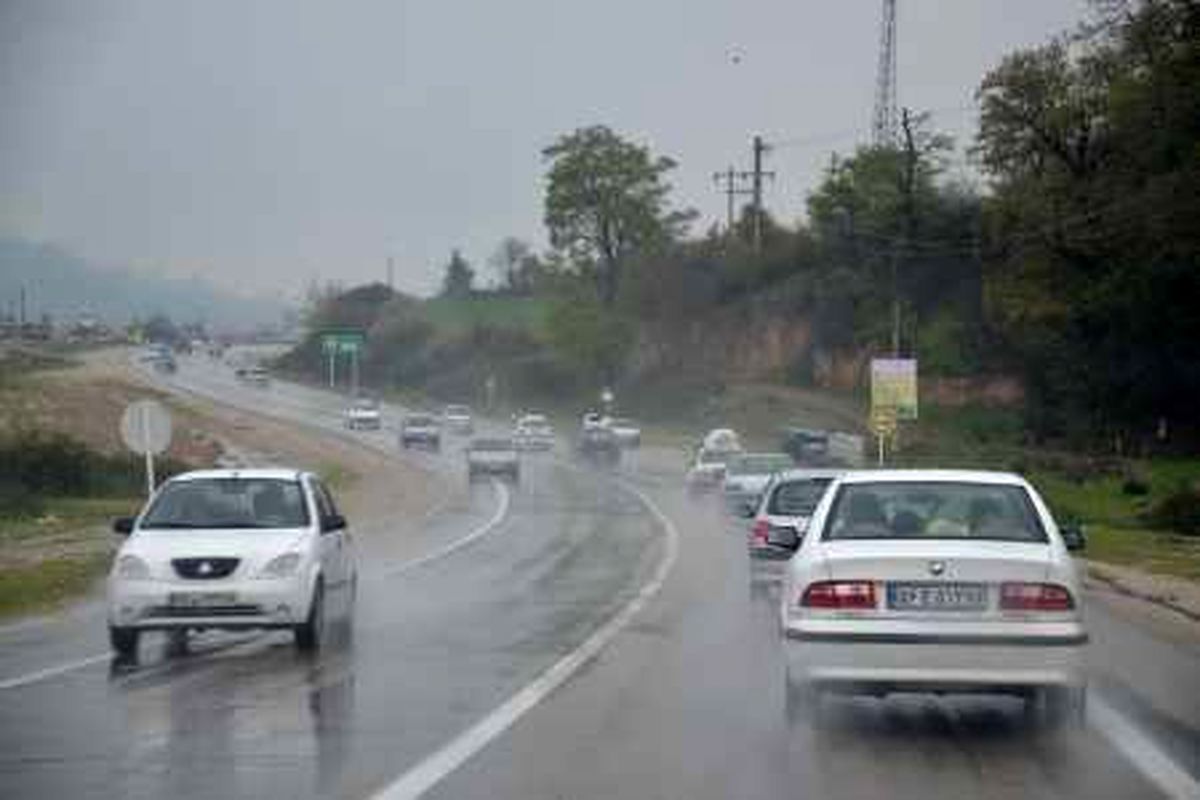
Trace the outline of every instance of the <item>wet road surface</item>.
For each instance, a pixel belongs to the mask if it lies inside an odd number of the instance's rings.
[[[739,527],[710,502],[689,500],[680,489],[678,456],[646,450],[616,476],[577,469],[549,454],[525,458],[521,483],[509,491],[488,482],[463,490],[461,455],[452,448],[441,455],[411,455],[456,487],[441,513],[428,519],[413,550],[429,560],[382,561],[365,541],[355,624],[319,657],[301,657],[286,634],[204,635],[182,653],[149,636],[137,667],[112,668],[105,654],[102,607],[91,602],[49,622],[0,629],[0,797],[349,797],[368,797],[436,761],[444,746],[537,679],[633,600],[662,563],[668,546],[662,522],[631,489],[636,489],[665,516],[678,536],[678,556],[659,594],[574,675],[457,767],[440,772],[428,796],[442,798],[1145,798],[1189,796],[1200,770],[1200,642],[1192,629],[1118,598],[1093,598],[1090,667],[1103,709],[1086,729],[1064,737],[1044,733],[1015,700],[915,697],[834,701],[820,726],[788,725],[783,714],[782,665],[772,596],[751,590]],[[339,431],[340,400],[322,392],[276,384],[266,391],[237,386],[223,373],[185,363],[176,380],[190,389],[306,424]],[[394,433],[351,434],[373,447],[395,449]],[[1128,746],[1129,732],[1150,744],[1150,756]],[[387,537],[387,521],[372,521],[372,536]],[[475,531],[481,534],[451,552],[441,550]]]

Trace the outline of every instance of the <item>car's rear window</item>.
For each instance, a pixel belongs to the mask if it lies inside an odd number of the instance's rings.
[[[498,439],[480,439],[472,442],[469,449],[480,451],[505,451],[514,449],[511,441]]]
[[[446,406],[445,412],[447,415],[458,416],[464,416],[469,415],[470,409],[466,406],[456,405]]]
[[[430,416],[420,415],[414,415],[408,417],[405,421],[406,426],[419,427],[432,426],[436,424],[434,418]]]
[[[301,485],[296,480],[230,477],[195,479],[170,482],[164,486],[139,524],[140,529],[255,528],[300,528],[309,525],[309,514]]]
[[[1024,542],[1044,542],[1048,539],[1027,492],[1022,486],[961,482],[881,482],[845,484],[839,489],[824,528],[823,539],[971,539]]]
[[[784,516],[808,516],[812,514],[833,479],[829,477],[809,478],[784,481],[776,485],[769,499],[767,513],[771,515]]]

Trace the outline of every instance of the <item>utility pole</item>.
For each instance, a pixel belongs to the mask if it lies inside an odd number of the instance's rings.
[[[732,236],[735,230],[736,216],[736,210],[735,197],[741,195],[752,195],[752,190],[740,187],[737,183],[749,177],[749,173],[737,172],[731,165],[726,171],[713,173],[714,181],[727,196],[727,235]]]
[[[768,146],[759,135],[755,135],[752,142],[753,156],[752,188],[753,198],[753,245],[756,252],[761,251],[762,237],[763,207],[762,197],[763,193],[763,177],[774,179],[776,173],[769,171],[764,171],[762,167],[763,156],[768,149]]]
[[[902,223],[901,233],[894,247],[891,267],[892,299],[892,349],[893,357],[900,357],[901,300],[900,296],[899,273],[902,260],[907,256],[910,243],[913,238],[915,226],[915,188],[917,155],[909,110],[905,107],[902,112],[901,123],[904,140],[903,162],[899,185],[902,201]]]

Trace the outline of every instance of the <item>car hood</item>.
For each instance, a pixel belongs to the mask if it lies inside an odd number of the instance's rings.
[[[156,562],[185,557],[235,557],[250,559],[281,553],[297,548],[310,533],[303,529],[187,529],[139,531],[129,539],[122,549],[122,554],[132,554]]]

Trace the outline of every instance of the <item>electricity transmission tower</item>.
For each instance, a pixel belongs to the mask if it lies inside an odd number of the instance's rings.
[[[896,30],[896,0],[883,0],[877,73],[877,78],[872,123],[872,143],[876,146],[895,146],[897,139],[897,83]]]

